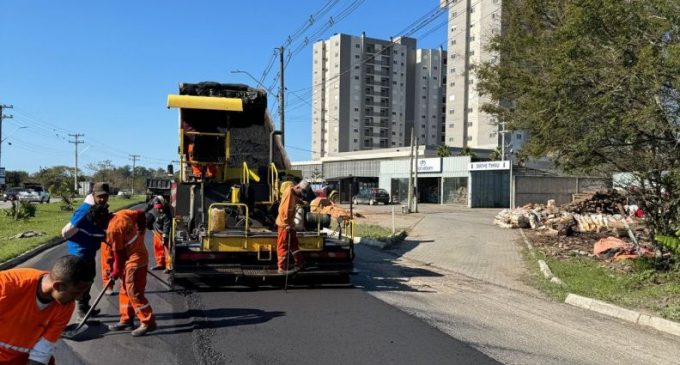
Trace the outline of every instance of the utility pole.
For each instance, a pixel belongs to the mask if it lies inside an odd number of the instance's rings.
[[[413,176],[414,144],[414,130],[412,126],[411,131],[411,147],[410,160],[409,175],[408,186],[407,203],[407,207],[409,214],[412,208],[413,186]]]
[[[75,146],[75,158],[74,179],[74,190],[77,194],[78,192],[78,144],[84,143],[84,141],[80,140],[79,139],[79,138],[84,136],[84,134],[69,134],[69,136],[74,138],[74,141],[69,141],[69,143],[73,143]]]
[[[3,119],[12,119],[14,115],[4,115],[3,113],[3,109],[12,109],[14,105],[8,105],[0,104],[0,167],[2,167],[1,159],[2,135],[2,125]]]
[[[284,92],[285,88],[284,83],[284,48],[282,45],[279,49],[280,57],[280,84],[279,103],[280,125],[280,129],[281,133],[280,137],[282,146],[285,146],[285,133],[284,98]]]
[[[417,136],[415,138],[416,143],[415,154],[415,168],[414,189],[414,212],[418,214],[418,162],[419,144],[419,140]]]
[[[134,195],[135,174],[136,168],[136,162],[140,157],[140,155],[132,154],[130,155],[129,155],[131,160],[133,161],[132,172],[132,178],[131,195]]]

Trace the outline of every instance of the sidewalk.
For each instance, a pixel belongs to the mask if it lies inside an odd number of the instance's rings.
[[[363,206],[355,207],[355,211],[365,215],[365,218],[357,218],[357,223],[376,224],[389,228],[392,226],[392,207],[395,207],[395,225],[397,230],[407,228],[410,234],[405,241],[388,250],[409,259],[418,261],[500,286],[526,292],[537,293],[537,290],[524,283],[522,279],[527,273],[521,254],[520,237],[517,232],[500,228],[492,224],[493,218],[499,209],[472,209],[462,206],[420,204],[419,213],[401,214],[400,206]]]

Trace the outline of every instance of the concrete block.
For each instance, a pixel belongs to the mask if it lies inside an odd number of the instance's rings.
[[[593,300],[593,299],[573,294],[569,293],[566,299],[565,298],[565,303],[582,308],[586,309],[590,309],[591,304]]]
[[[680,323],[675,322],[658,317],[650,317],[648,325],[660,331],[671,334],[676,336],[680,336]]]
[[[637,322],[640,316],[639,312],[630,310],[623,308],[604,302],[596,300],[592,300],[591,304],[590,309],[591,310],[610,316],[634,323],[638,323]]]

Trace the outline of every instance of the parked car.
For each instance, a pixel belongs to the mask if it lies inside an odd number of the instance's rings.
[[[353,204],[366,203],[370,205],[373,205],[379,202],[385,204],[390,204],[390,198],[389,194],[385,189],[375,188],[370,188],[368,189],[361,190],[358,194],[353,197]]]
[[[50,194],[41,186],[33,186],[33,187],[26,189],[22,191],[18,194],[18,199],[21,201],[29,202],[50,203]]]
[[[17,197],[18,193],[24,190],[24,188],[18,187],[12,187],[7,189],[4,193],[2,197],[3,201],[4,202],[17,200]]]

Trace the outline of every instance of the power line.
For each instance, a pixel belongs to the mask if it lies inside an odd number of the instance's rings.
[[[69,141],[69,143],[73,143],[75,147],[75,158],[74,179],[74,189],[77,193],[78,189],[78,182],[77,178],[78,174],[78,145],[82,143],[84,143],[84,141],[79,140],[79,137],[83,137],[85,135],[83,134],[79,134],[75,133],[77,134],[69,134],[69,136],[74,138],[76,140],[72,141]]]

